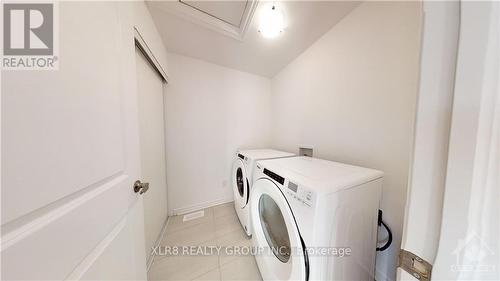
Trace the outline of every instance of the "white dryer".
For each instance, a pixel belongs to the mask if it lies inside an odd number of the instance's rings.
[[[282,159],[258,161],[254,175],[255,180],[250,201],[250,209],[253,232],[252,238],[254,246],[260,251],[256,255],[257,264],[264,280],[374,280],[374,271],[377,241],[377,221],[383,173],[379,171],[330,161],[307,157],[295,157]]]
[[[251,234],[249,207],[250,193],[253,181],[252,177],[255,164],[257,160],[290,157],[295,156],[295,154],[271,149],[255,149],[253,150],[240,150],[236,153],[236,157],[233,163],[232,172],[232,182],[236,212],[243,228],[249,237]]]

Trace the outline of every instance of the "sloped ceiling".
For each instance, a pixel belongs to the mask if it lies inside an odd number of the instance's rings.
[[[147,4],[168,51],[200,59],[224,66],[267,77],[272,77],[306,49],[356,7],[361,2],[345,1],[285,1],[276,3],[283,11],[287,27],[279,37],[271,39],[263,38],[258,32],[258,16],[261,10],[266,6],[267,2],[245,1],[149,1]]]

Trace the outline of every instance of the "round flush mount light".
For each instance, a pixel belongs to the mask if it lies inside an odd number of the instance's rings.
[[[265,38],[272,38],[276,37],[282,33],[284,29],[284,18],[282,13],[280,9],[276,5],[272,4],[265,7],[261,10],[259,26],[258,32]]]

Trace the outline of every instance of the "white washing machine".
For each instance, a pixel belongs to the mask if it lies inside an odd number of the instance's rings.
[[[254,173],[254,183],[250,201],[250,209],[253,232],[252,241],[257,250],[256,259],[259,269],[264,280],[374,280],[374,274],[377,240],[377,221],[383,173],[379,171],[355,166],[308,157],[294,157],[281,159],[258,161]]]
[[[236,157],[233,163],[232,174],[232,182],[236,212],[243,228],[249,237],[251,233],[249,207],[250,193],[253,181],[252,177],[255,164],[257,160],[290,157],[295,156],[295,154],[271,149],[256,149],[252,150],[240,150],[236,153]]]

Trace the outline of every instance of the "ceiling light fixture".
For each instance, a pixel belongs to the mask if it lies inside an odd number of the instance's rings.
[[[258,31],[262,34],[263,37],[268,38],[273,38],[279,35],[284,29],[284,18],[282,12],[274,4],[263,8],[261,12],[260,18],[259,29]]]

